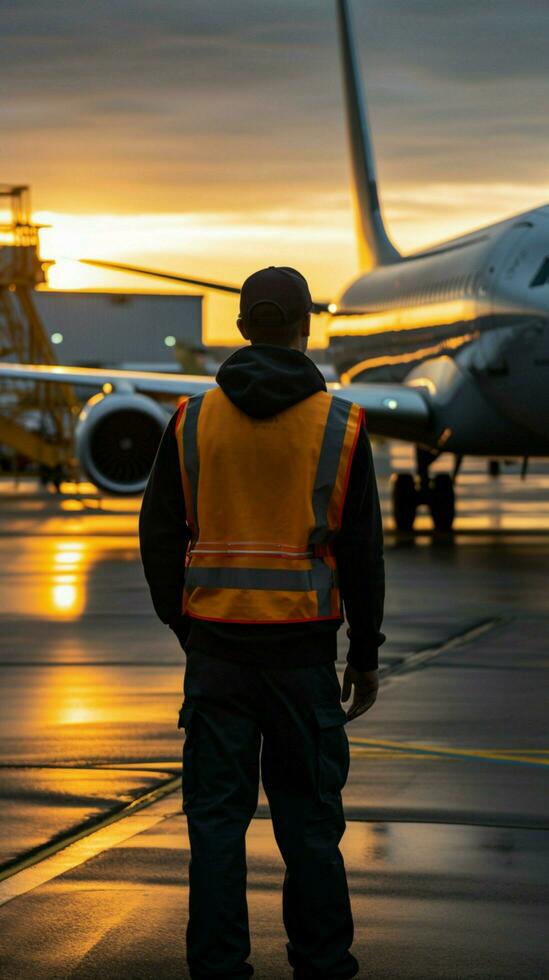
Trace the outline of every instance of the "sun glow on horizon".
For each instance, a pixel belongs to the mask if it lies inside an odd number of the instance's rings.
[[[176,283],[81,265],[79,258],[94,258],[137,265],[238,284],[253,270],[270,264],[295,266],[305,272],[316,300],[334,302],[342,288],[359,273],[354,228],[348,194],[314,197],[301,209],[181,213],[103,214],[69,214],[41,211],[34,215],[36,221],[51,225],[40,232],[42,257],[55,263],[48,272],[49,288],[76,290],[164,291],[201,292],[195,287],[178,287]],[[458,235],[482,225],[534,207],[549,199],[549,185],[439,183],[388,188],[384,194],[386,222],[391,238],[404,253]],[[237,310],[237,300],[206,291],[204,326],[206,343],[236,343],[240,339],[234,324]],[[326,344],[327,317],[314,318],[312,343]]]

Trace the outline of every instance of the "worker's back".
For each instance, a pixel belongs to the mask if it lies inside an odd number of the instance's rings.
[[[235,406],[220,387],[203,396],[199,419],[200,464],[198,490],[200,530],[213,526],[224,540],[261,540],[268,522],[270,543],[283,542],[303,536],[306,544],[314,526],[313,490],[331,398],[326,392],[317,392],[283,411],[262,419],[254,418]]]
[[[360,409],[320,391],[271,416],[257,419],[233,404],[221,387],[189,400],[180,413],[176,429],[186,510],[192,529],[185,580],[183,613],[193,617],[218,621],[267,624],[342,619],[342,614],[331,542],[339,530],[349,471],[361,421]],[[296,351],[295,358],[307,360]]]

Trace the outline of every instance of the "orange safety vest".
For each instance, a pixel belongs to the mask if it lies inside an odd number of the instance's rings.
[[[192,618],[235,623],[294,623],[342,618],[336,562],[329,545],[340,526],[352,459],[363,416],[362,408],[321,391],[269,418],[252,418],[235,406],[219,387],[186,400],[181,406],[175,427],[187,517],[192,536],[187,555],[182,610]]]

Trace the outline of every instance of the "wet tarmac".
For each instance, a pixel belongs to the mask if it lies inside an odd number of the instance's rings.
[[[453,535],[433,536],[428,515],[420,516],[416,534],[395,535],[387,515],[387,643],[381,648],[383,686],[373,711],[348,726],[353,761],[345,796],[348,825],[345,844],[363,976],[382,978],[539,978],[549,975],[549,960],[543,950],[549,864],[549,744],[547,737],[549,498],[549,467],[535,463],[525,484],[514,472],[493,481],[481,463],[464,461],[457,522]],[[183,956],[185,835],[178,790],[134,814],[131,803],[169,791],[180,770],[181,737],[176,728],[185,658],[172,634],[155,620],[140,568],[136,535],[138,501],[101,500],[88,488],[68,488],[61,499],[37,492],[33,484],[0,487],[0,676],[3,684],[0,723],[0,862],[5,880],[0,885],[1,977],[151,977],[185,977]],[[263,798],[250,836],[251,916],[256,935],[254,960],[259,978],[287,976],[279,909],[280,867]],[[388,458],[380,451],[376,456],[385,515],[388,511]],[[410,451],[396,445],[391,463],[405,468]],[[63,865],[72,848],[84,855],[74,867]],[[50,857],[58,844],[80,835],[82,839]],[[93,842],[99,833],[107,843],[94,857]],[[345,659],[345,636],[341,630],[340,667]],[[97,831],[116,814],[122,818]]]

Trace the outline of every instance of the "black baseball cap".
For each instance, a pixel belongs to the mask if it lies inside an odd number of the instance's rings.
[[[247,278],[243,284],[240,296],[240,314],[245,322],[251,322],[268,326],[287,325],[294,323],[312,311],[313,303],[307,282],[301,273],[290,267],[278,267],[273,266],[257,271]]]

